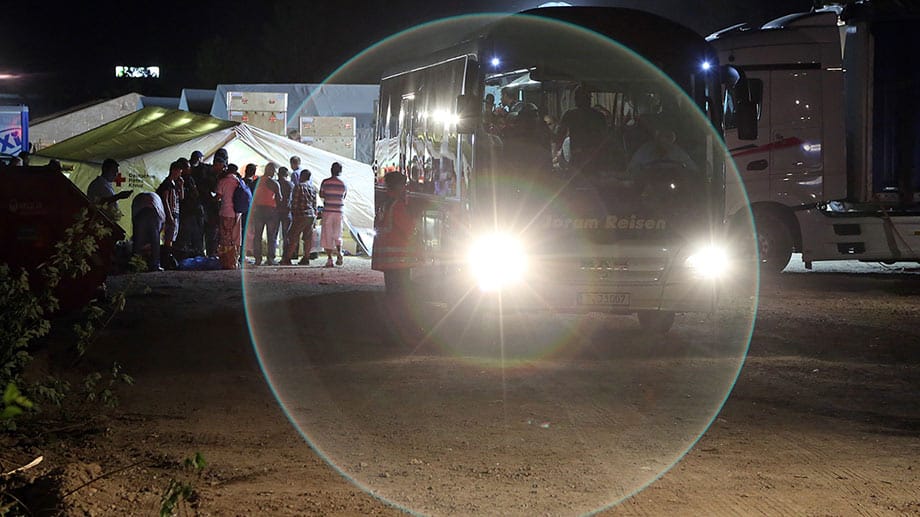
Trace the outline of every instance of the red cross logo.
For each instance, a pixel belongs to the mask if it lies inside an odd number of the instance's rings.
[[[120,187],[122,183],[126,182],[126,178],[122,176],[119,171],[114,181],[116,185],[116,186]]]

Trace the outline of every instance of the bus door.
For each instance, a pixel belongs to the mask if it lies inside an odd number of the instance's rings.
[[[413,140],[415,132],[415,93],[404,94],[401,100],[400,109],[398,117],[399,141],[399,168],[407,177],[410,184],[410,191],[412,182],[418,181],[417,172],[415,178],[412,177],[412,165],[414,160],[413,151]]]

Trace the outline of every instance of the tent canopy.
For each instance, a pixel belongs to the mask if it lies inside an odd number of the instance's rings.
[[[92,180],[100,174],[100,164],[107,158],[114,158],[120,162],[120,174],[114,185],[116,190],[154,191],[168,174],[169,164],[181,157],[189,157],[194,150],[202,151],[207,163],[219,148],[226,148],[231,162],[237,164],[242,172],[248,162],[256,164],[260,175],[269,161],[288,167],[290,156],[300,156],[302,166],[312,172],[311,180],[316,186],[329,175],[332,163],[339,162],[343,167],[342,178],[349,190],[345,210],[346,223],[356,240],[368,250],[373,242],[374,196],[374,176],[369,165],[342,157],[250,126],[187,112],[160,108],[145,108],[115,121],[42,150],[33,159],[33,163],[40,164],[45,160],[58,159],[66,166],[73,166],[69,178],[84,192]],[[129,214],[131,198],[119,202],[122,213]],[[130,228],[130,221],[124,218],[119,223]]]
[[[40,155],[63,160],[101,163],[106,157],[120,160],[133,157],[175,145],[214,131],[234,126],[235,122],[215,119],[209,116],[157,107],[151,107],[134,112],[95,129],[78,135],[42,150]]]

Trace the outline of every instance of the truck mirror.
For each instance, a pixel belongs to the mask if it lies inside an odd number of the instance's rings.
[[[763,91],[763,84],[761,80],[747,78],[742,76],[735,85],[733,89],[733,95],[735,111],[735,121],[737,126],[738,138],[742,140],[755,140],[758,135],[758,106],[762,103]]]
[[[459,134],[470,134],[475,132],[479,125],[482,112],[482,102],[479,97],[471,95],[461,95],[457,97],[456,111],[457,115],[456,127]]]
[[[757,108],[756,104],[746,103],[740,103],[735,105],[735,121],[737,129],[738,138],[741,140],[756,140],[758,136],[757,115]]]

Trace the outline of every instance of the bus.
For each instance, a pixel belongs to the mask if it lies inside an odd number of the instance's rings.
[[[378,214],[385,196],[384,175],[397,170],[408,179],[407,205],[416,222],[411,286],[451,305],[471,301],[483,310],[547,310],[553,312],[636,314],[643,330],[666,333],[679,312],[712,312],[717,302],[718,284],[729,272],[729,258],[719,238],[723,235],[726,157],[720,136],[722,78],[734,76],[716,67],[717,54],[703,37],[675,22],[638,10],[595,7],[548,7],[506,16],[483,26],[460,43],[408,63],[384,75],[380,84],[375,141]]]

